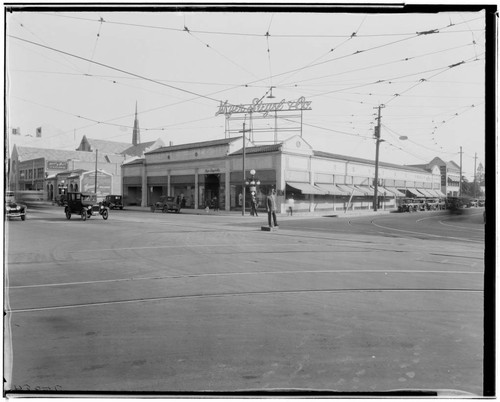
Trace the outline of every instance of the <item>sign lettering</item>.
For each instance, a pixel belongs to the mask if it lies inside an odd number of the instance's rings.
[[[66,161],[47,161],[47,169],[60,170],[67,170],[68,168],[68,162]]]
[[[224,102],[220,102],[219,108],[215,115],[223,114],[228,116],[239,113],[262,113],[265,118],[270,112],[287,111],[311,110],[311,101],[306,101],[305,97],[300,97],[299,99],[291,101],[287,101],[284,99],[279,102],[271,103],[264,103],[259,98],[255,98],[251,104],[245,104],[235,105],[229,104],[227,100]]]

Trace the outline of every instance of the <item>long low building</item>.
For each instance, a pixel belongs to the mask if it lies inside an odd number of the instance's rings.
[[[281,213],[285,212],[288,198],[294,197],[294,211],[303,212],[369,209],[373,208],[375,165],[373,161],[314,150],[301,136],[294,136],[278,144],[256,146],[247,140],[244,147],[243,137],[239,137],[163,147],[145,153],[143,157],[122,164],[123,193],[125,205],[140,205],[145,207],[154,204],[162,195],[173,196],[180,200],[184,208],[204,209],[216,199],[221,210],[241,210],[245,199],[245,208],[249,208],[250,189],[247,184],[252,178],[259,183],[256,187],[256,197],[262,209],[267,192],[272,188],[276,188]],[[438,165],[425,168],[404,166],[380,162],[378,174],[378,208],[395,208],[399,197],[445,197],[441,187],[441,173]]]

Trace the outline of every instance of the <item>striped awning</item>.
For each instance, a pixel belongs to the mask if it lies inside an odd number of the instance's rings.
[[[405,193],[398,190],[398,189],[391,187],[384,187],[387,191],[391,193],[395,196],[400,197],[404,197],[405,195]]]
[[[301,182],[287,182],[288,185],[293,188],[302,192],[302,194],[309,194],[326,195],[329,193],[309,183]]]
[[[440,189],[433,189],[429,191],[431,191],[436,195],[434,196],[439,197],[442,198],[447,196],[443,193],[442,193]]]
[[[418,189],[412,188],[407,188],[407,192],[408,191],[414,196],[418,197],[422,197],[424,195],[417,190]]]
[[[435,195],[434,195],[427,189],[418,188],[418,191],[424,195],[424,196],[429,197],[435,197]]]
[[[352,186],[342,184],[338,184],[337,186],[348,193],[350,195],[360,196],[364,196],[364,193],[362,192],[358,189]]]
[[[357,186],[353,186],[356,188],[362,192],[363,192],[365,196],[374,196],[375,193],[374,188],[372,188],[368,186],[356,185]]]
[[[335,195],[346,196],[350,195],[350,193],[338,187],[337,185],[329,183],[315,183],[315,186],[326,192],[331,195]]]

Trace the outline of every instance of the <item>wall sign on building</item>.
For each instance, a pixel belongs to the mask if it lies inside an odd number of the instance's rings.
[[[68,162],[66,161],[47,161],[47,169],[58,170],[68,170]]]

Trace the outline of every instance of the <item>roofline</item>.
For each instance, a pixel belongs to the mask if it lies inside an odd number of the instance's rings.
[[[354,162],[363,163],[371,165],[375,165],[375,161],[370,160],[361,158],[344,156],[346,155],[333,154],[326,152],[313,150],[313,155],[316,156],[328,158],[333,159],[337,159]],[[400,165],[383,162],[379,161],[379,166],[395,168],[416,171],[430,173],[426,170],[421,168],[413,167],[410,165]]]
[[[234,137],[230,138],[226,138],[217,140],[211,140],[199,142],[182,144],[169,146],[164,146],[148,152],[145,155],[157,153],[161,153],[174,151],[188,148],[192,148],[197,147],[197,148],[214,146],[215,145],[220,145],[229,144],[233,142],[242,138],[243,137]]]

